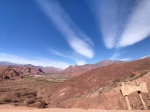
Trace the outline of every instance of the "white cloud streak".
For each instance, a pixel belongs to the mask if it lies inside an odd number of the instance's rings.
[[[138,3],[130,17],[126,27],[122,35],[118,44],[118,47],[124,47],[130,45],[132,45],[140,41],[145,39],[146,38],[150,35],[150,0],[139,0],[139,3]]]
[[[24,64],[31,64],[37,66],[49,67],[50,66],[56,67],[64,69],[68,67],[70,65],[67,63],[63,62],[49,59],[45,58],[42,58],[36,57],[33,59],[29,59],[19,56],[11,54],[5,53],[0,53],[0,61],[8,61],[13,63]]]
[[[145,56],[139,59],[142,59],[150,57],[150,55],[146,55],[148,56]]]
[[[114,47],[115,45],[116,36],[118,32],[118,28],[117,13],[117,3],[112,1],[113,2],[109,1],[105,0],[107,1],[98,1],[101,2],[97,4],[100,4],[100,8],[99,10],[98,8],[98,19],[100,26],[100,27],[102,34],[104,42],[106,47],[110,49]],[[100,10],[100,12],[99,11]]]
[[[74,53],[73,54],[63,53],[60,52],[52,49],[48,50],[55,55],[61,56],[62,57],[71,59],[75,61],[77,65],[82,65],[86,64],[86,62],[84,58],[83,57],[83,56],[78,55]]]
[[[111,57],[110,59],[113,60],[115,60],[119,58],[120,57],[120,53],[114,53]]]
[[[108,49],[125,47],[131,45],[132,45],[143,40],[149,36],[150,34],[150,0],[106,0],[101,0],[97,2],[95,2],[95,3],[97,7],[97,12],[96,16],[100,27],[105,45]]]
[[[46,15],[53,23],[58,29],[65,38],[72,49],[77,53],[87,58],[93,58],[94,56],[94,52],[92,48],[93,44],[93,43],[90,38],[83,33],[73,22],[70,18],[68,14],[64,11],[60,4],[55,0],[35,0],[38,4],[41,9]]]
[[[110,58],[111,60],[115,60],[126,61],[130,61],[132,59],[130,58],[120,58],[121,54],[119,53],[114,53]]]

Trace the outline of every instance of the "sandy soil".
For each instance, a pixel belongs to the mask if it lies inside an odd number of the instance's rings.
[[[0,112],[129,112],[126,110],[105,110],[91,109],[87,110],[81,109],[67,109],[57,108],[53,108],[39,109],[31,107],[20,106],[6,105],[0,105]],[[136,109],[136,112],[141,112],[143,111],[137,111]],[[145,111],[143,112],[148,112],[149,111]],[[134,111],[129,111],[132,112]]]

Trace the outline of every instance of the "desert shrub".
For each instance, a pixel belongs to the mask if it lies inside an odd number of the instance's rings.
[[[21,78],[24,78],[24,76],[21,76]]]
[[[17,92],[18,96],[20,94],[22,96],[36,96],[36,92],[32,90],[23,90],[18,93]]]
[[[5,76],[4,79],[10,79],[10,77],[9,76]]]
[[[5,102],[12,102],[12,101],[11,97],[4,97],[3,100]]]
[[[37,98],[37,102],[43,102],[42,97],[38,97],[40,98]]]
[[[113,83],[120,82],[120,79],[115,79],[113,82]]]
[[[48,105],[44,102],[40,102],[37,106],[39,108],[46,108],[47,106]]]
[[[47,106],[47,104],[46,103],[42,101],[43,102],[36,102],[28,106],[33,107],[42,108],[46,108]]]
[[[147,73],[149,72],[146,70],[143,71],[141,71],[140,76],[142,76],[146,74]]]
[[[3,99],[0,99],[0,104],[4,104],[4,103]]]
[[[4,103],[5,102],[9,103],[12,102],[19,102],[20,100],[16,97],[11,95],[10,97],[9,95],[7,96],[2,99]]]
[[[17,97],[20,97],[21,95],[21,93],[20,92],[16,92],[14,95]]]
[[[120,86],[121,80],[122,79],[115,79],[112,84],[111,86],[114,87]]]
[[[34,98],[26,98],[25,101],[26,106],[27,105],[35,103],[36,99]]]

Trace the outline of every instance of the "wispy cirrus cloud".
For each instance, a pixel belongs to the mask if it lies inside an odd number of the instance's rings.
[[[138,3],[133,10],[133,11],[130,15],[128,22],[126,25],[125,30],[124,30],[120,39],[117,47],[123,47],[125,46],[132,45],[140,41],[145,39],[146,38],[150,35],[150,0],[139,0]]]
[[[114,53],[110,58],[112,60],[117,60],[126,61],[130,61],[132,59],[130,58],[120,58],[121,56],[122,55],[118,52]]]
[[[93,43],[90,38],[81,31],[74,23],[70,18],[69,16],[64,10],[59,3],[55,0],[35,0],[41,9],[46,15],[54,24],[61,33],[65,38],[72,49],[77,53],[87,58],[93,58],[94,56],[94,51],[92,47],[93,45]]]
[[[97,9],[96,7],[97,13],[94,15],[96,15],[100,28],[103,38],[105,45],[108,49],[124,47],[131,45],[132,45],[143,40],[149,36],[150,34],[150,21],[149,23],[150,17],[150,0],[102,0],[98,0],[95,2]]]
[[[65,53],[67,52],[63,53],[53,49],[49,49],[49,50],[52,54],[66,58],[68,58],[74,60],[77,65],[82,65],[86,64],[86,62],[84,57],[79,55],[75,53],[70,53],[72,54],[68,53]]]
[[[68,63],[54,60],[49,59],[45,58],[38,57],[34,57],[34,59],[30,59],[26,58],[16,55],[5,53],[0,53],[0,61],[7,61],[20,64],[31,64],[37,66],[44,66],[45,67],[52,66],[64,69],[65,68],[66,68],[70,65]]]

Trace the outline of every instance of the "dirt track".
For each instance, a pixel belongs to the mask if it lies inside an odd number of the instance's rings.
[[[52,108],[40,109],[28,107],[22,106],[20,106],[16,107],[18,106],[8,105],[0,105],[0,112],[127,112],[127,110],[105,110],[91,109],[87,110],[81,109],[66,109],[56,108]],[[136,112],[141,112],[143,111],[137,111],[136,109]],[[148,112],[149,111],[145,111],[143,112]],[[132,112],[134,111],[129,111]]]

